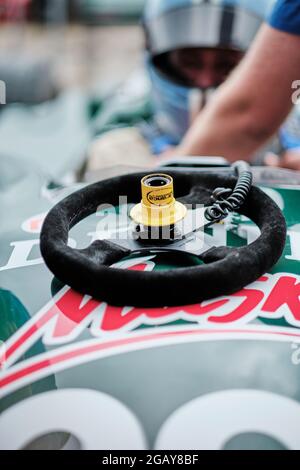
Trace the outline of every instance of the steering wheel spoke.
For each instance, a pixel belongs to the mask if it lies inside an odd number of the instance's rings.
[[[207,205],[210,203],[210,199],[213,192],[209,189],[201,187],[199,184],[193,184],[187,193],[179,198],[178,199],[180,202],[188,206],[190,206],[189,208],[193,209],[196,205],[200,204]]]
[[[109,266],[120,261],[131,254],[131,250],[123,247],[117,244],[110,240],[96,240],[88,247],[84,249],[78,250],[81,254],[87,257],[90,261],[99,265]]]
[[[230,255],[232,255],[238,251],[236,248],[222,246],[220,247],[212,247],[206,251],[202,253],[199,257],[207,264],[212,263],[223,260]]]

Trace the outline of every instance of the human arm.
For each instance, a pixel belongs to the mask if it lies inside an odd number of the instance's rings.
[[[294,35],[275,29],[265,24],[261,29],[253,45],[246,56],[228,79],[219,89],[212,100],[195,121],[180,144],[175,151],[175,155],[222,155],[230,161],[234,161],[242,158],[246,160],[272,136],[290,112],[292,105],[292,83],[300,77],[300,36]]]

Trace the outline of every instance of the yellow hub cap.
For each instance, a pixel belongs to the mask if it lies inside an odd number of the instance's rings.
[[[142,202],[133,207],[130,213],[131,218],[137,223],[145,226],[156,227],[173,225],[181,220],[186,216],[187,208],[179,202],[175,200],[174,196],[173,179],[170,175],[156,173],[146,176],[141,180]]]

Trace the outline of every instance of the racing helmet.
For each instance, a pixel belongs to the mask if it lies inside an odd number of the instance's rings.
[[[184,50],[197,48],[218,50],[223,52],[228,50],[245,53],[250,45],[264,19],[268,14],[275,0],[148,0],[144,10],[143,23],[146,41],[146,62],[152,85],[152,101],[155,123],[162,133],[168,136],[169,142],[174,145],[178,144],[186,132],[194,117],[200,110],[209,96],[220,83],[210,87],[195,86],[176,73],[169,65],[167,59],[169,53],[176,50]]]

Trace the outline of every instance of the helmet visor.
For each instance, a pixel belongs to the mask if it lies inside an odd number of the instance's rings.
[[[155,18],[145,25],[146,35],[147,47],[152,57],[177,49],[192,47],[217,48],[228,48],[242,51],[246,51],[253,39],[262,22],[262,20],[246,10],[238,7],[220,6],[208,4],[195,5],[170,11]]]

